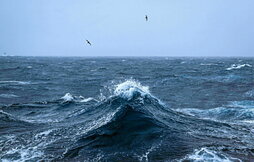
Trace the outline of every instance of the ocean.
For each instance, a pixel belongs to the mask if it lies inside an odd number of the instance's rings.
[[[232,161],[254,161],[254,58],[194,58],[146,57],[22,57],[0,57],[0,161],[107,161],[111,162],[118,161],[180,161],[184,162],[193,161],[227,162]]]

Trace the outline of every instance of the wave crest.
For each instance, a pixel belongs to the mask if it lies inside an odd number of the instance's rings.
[[[220,162],[224,162],[239,161],[239,162],[242,160],[230,157],[228,157],[225,155],[212,150],[210,150],[206,148],[202,148],[198,150],[195,150],[195,152],[193,154],[189,155],[183,159],[179,161],[182,161],[180,162],[187,161],[191,161],[198,162],[203,161]]]
[[[121,97],[125,99],[130,100],[135,96],[137,95],[141,95],[143,97],[147,95],[151,95],[148,86],[142,86],[140,83],[140,82],[133,80],[126,80],[126,81],[115,86],[114,95]]]
[[[226,70],[240,69],[244,67],[253,67],[249,64],[232,64],[231,67],[227,68]]]
[[[62,99],[66,102],[70,102],[74,100],[74,98],[70,93],[66,93],[63,97],[60,98]]]

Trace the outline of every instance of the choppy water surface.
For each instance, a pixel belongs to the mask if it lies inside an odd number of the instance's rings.
[[[254,59],[248,58],[60,58],[26,57],[0,57],[0,160],[5,161],[37,161],[41,160],[52,161],[225,161],[254,161]]]

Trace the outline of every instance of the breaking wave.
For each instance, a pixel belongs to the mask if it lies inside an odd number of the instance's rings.
[[[241,68],[246,67],[252,67],[252,65],[248,64],[232,64],[229,68],[225,69],[228,70],[241,69]]]
[[[60,98],[64,101],[63,102],[67,103],[68,102],[82,102],[84,103],[92,101],[98,102],[100,102],[92,97],[85,98],[82,96],[74,96],[69,93],[67,93],[62,97]]]
[[[200,149],[195,151],[194,153],[187,156],[183,159],[179,161],[183,162],[186,161],[201,162],[205,161],[214,162],[241,162],[241,160],[236,158],[229,157],[221,153],[215,152],[217,151],[210,150],[206,148],[202,148]]]

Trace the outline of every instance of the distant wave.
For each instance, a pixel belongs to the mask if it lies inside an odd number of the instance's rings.
[[[81,100],[79,101],[82,102],[87,102],[94,101],[99,102],[99,101],[91,97],[87,97],[89,98],[84,98]]]
[[[67,93],[62,97],[60,98],[65,102],[82,102],[83,103],[93,101],[98,102],[100,102],[92,97],[85,98],[82,96],[75,96],[71,95],[73,94]]]
[[[252,67],[252,65],[248,64],[232,64],[231,67],[230,67],[225,70],[229,70],[240,69],[244,67]]]
[[[249,97],[254,97],[254,89],[253,89],[251,90],[250,90],[244,93],[244,96]]]
[[[30,84],[30,82],[28,81],[0,81],[0,84],[4,84],[8,83],[13,84],[22,84],[23,85]]]
[[[204,119],[209,119],[223,121],[234,122],[238,123],[239,121],[244,122],[254,122],[254,101],[241,101],[239,102],[233,102],[230,104],[224,107],[213,108],[209,109],[197,109],[191,108],[181,109],[177,109],[177,111],[182,112],[186,114],[198,117]]]
[[[217,65],[219,64],[211,63],[202,63],[199,65],[204,66],[208,66]]]
[[[7,71],[14,70],[22,68],[18,66],[17,67],[13,67],[5,68],[1,68],[0,71]]]
[[[5,98],[14,98],[19,97],[19,96],[12,94],[0,94],[0,97]]]
[[[70,93],[66,93],[63,97],[60,98],[62,99],[66,102],[69,102],[74,100],[74,98]]]

